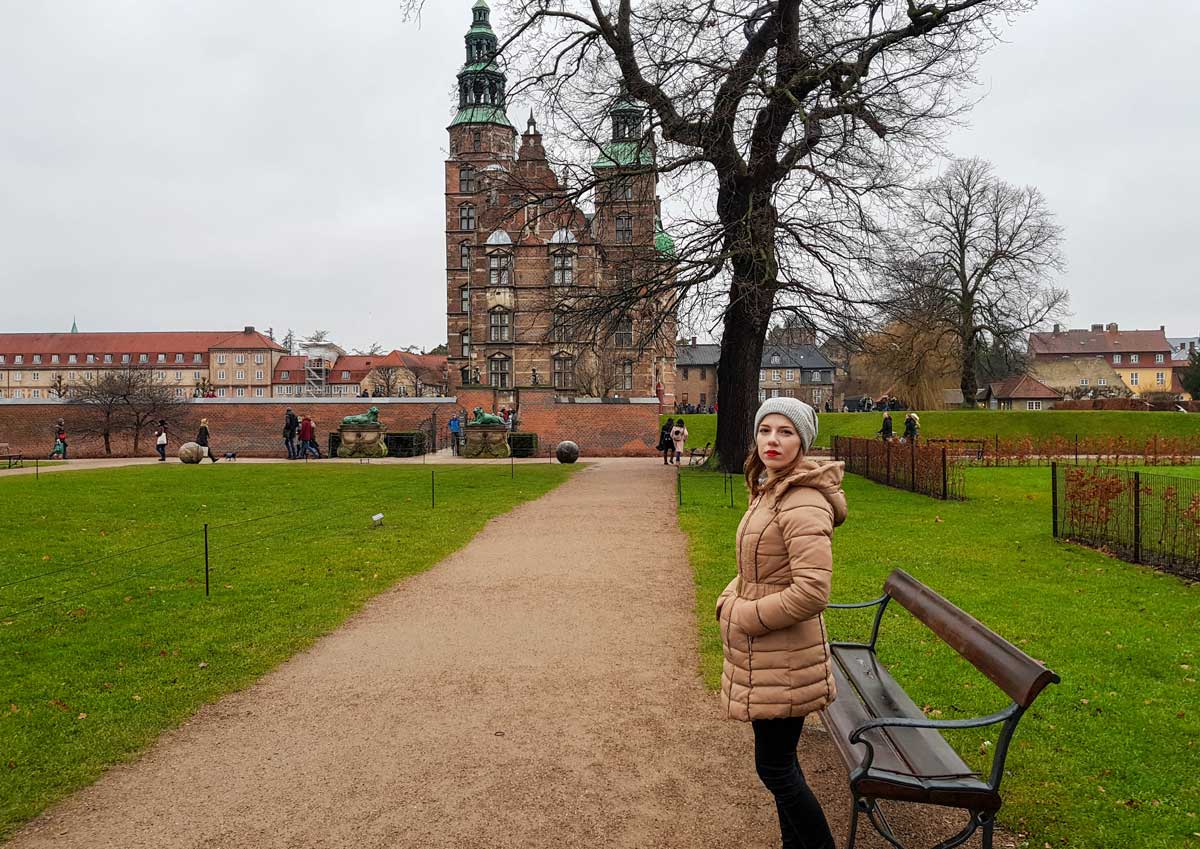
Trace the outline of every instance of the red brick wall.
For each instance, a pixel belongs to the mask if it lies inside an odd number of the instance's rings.
[[[440,439],[447,438],[446,422],[454,412],[479,406],[490,412],[497,409],[493,390],[464,390],[454,399],[387,400],[377,399],[351,399],[334,401],[272,400],[264,402],[201,400],[186,403],[172,419],[170,451],[173,455],[184,442],[193,440],[201,418],[208,418],[213,448],[219,452],[234,451],[246,457],[283,457],[282,428],[285,409],[290,405],[298,416],[310,415],[316,424],[322,452],[327,449],[329,433],[335,431],[343,416],[359,414],[372,405],[379,406],[380,420],[389,432],[414,430],[426,425],[435,413]],[[555,403],[553,391],[524,389],[519,392],[519,431],[538,433],[540,450],[543,455],[561,440],[570,438],[580,444],[584,456],[652,456],[659,429],[656,404],[589,404]],[[11,451],[31,456],[48,455],[53,447],[53,427],[59,417],[66,419],[71,458],[105,457],[102,439],[84,432],[84,410],[57,402],[6,402],[0,403],[0,443],[8,443]],[[128,435],[115,435],[112,442],[112,456],[154,456],[152,427],[146,431],[136,452]]]

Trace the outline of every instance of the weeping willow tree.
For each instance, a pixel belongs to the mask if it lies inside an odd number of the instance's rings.
[[[862,352],[853,358],[856,375],[875,397],[884,394],[900,399],[910,408],[923,410],[940,409],[944,406],[945,390],[958,388],[960,354],[951,328],[932,329],[926,324],[897,321],[864,338]]]

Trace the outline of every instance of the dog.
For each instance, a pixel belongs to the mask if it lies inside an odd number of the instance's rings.
[[[223,455],[223,459],[229,461],[237,461],[237,451],[233,452],[225,452]]]

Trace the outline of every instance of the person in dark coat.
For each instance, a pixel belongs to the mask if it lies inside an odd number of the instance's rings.
[[[299,419],[291,408],[287,407],[285,414],[285,420],[283,430],[283,437],[287,453],[288,459],[296,459],[298,454],[295,441],[299,427]]]
[[[904,427],[903,440],[906,442],[915,442],[918,436],[918,420],[915,413],[909,412],[906,416],[904,422]]]
[[[674,451],[674,447],[670,436],[671,432],[674,427],[674,419],[668,418],[660,430],[660,439],[657,446],[658,450],[662,451],[664,464],[669,465]]]
[[[893,437],[894,433],[892,419],[889,411],[885,407],[883,414],[883,418],[881,428],[878,432],[884,442],[890,441]]]
[[[213,463],[219,461],[215,452],[210,444],[210,435],[207,418],[201,418],[200,426],[195,442],[203,448],[204,448],[207,455]]]

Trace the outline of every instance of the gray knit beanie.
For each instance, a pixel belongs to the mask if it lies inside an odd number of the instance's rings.
[[[803,450],[807,453],[815,441],[818,431],[818,422],[816,410],[811,406],[795,398],[777,397],[766,400],[761,404],[756,415],[754,430],[756,434],[759,426],[766,415],[777,414],[785,416],[793,423],[802,442]]]

